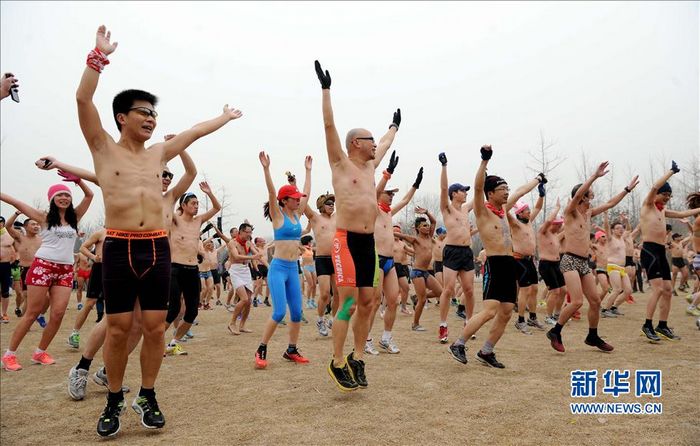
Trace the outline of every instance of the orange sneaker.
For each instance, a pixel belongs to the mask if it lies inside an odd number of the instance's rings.
[[[55,364],[54,360],[48,353],[44,351],[45,352],[35,352],[32,356],[31,361],[36,364],[46,365],[50,365]]]
[[[258,369],[262,369],[266,368],[267,364],[266,357],[266,350],[261,351],[263,352],[257,351],[256,350],[255,357],[255,368]]]
[[[627,296],[626,301],[627,303],[632,304],[636,302],[631,294]]]
[[[576,320],[580,320],[581,318],[581,314],[579,310],[575,310],[577,311],[572,315],[572,318]]]
[[[12,354],[7,354],[7,353],[2,356],[1,363],[2,361],[2,367],[7,371],[18,371],[22,369],[22,366],[18,363],[16,355]]]
[[[305,357],[303,357],[299,351],[295,349],[293,352],[285,351],[283,355],[283,358],[289,361],[302,364],[309,363],[309,360]]]

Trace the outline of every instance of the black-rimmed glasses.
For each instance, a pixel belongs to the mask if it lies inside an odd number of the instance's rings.
[[[164,170],[162,173],[162,179],[173,179],[174,175],[173,173]]]
[[[146,117],[152,117],[155,119],[157,118],[158,114],[155,110],[152,110],[146,107],[133,107],[128,110],[131,111],[136,111],[142,115]]]

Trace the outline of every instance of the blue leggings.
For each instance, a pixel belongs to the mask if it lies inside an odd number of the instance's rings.
[[[292,322],[300,322],[302,315],[302,304],[301,285],[299,279],[298,266],[296,261],[290,261],[277,258],[273,258],[269,268],[268,277],[268,285],[272,301],[272,319],[278,323],[283,319],[286,313],[286,307],[289,306],[290,314],[290,318]]]

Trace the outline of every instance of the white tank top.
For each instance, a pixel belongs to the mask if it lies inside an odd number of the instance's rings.
[[[74,264],[74,255],[73,250],[77,236],[77,232],[69,225],[65,226],[55,226],[50,229],[41,228],[40,236],[42,239],[42,244],[34,256],[39,258],[60,264]]]

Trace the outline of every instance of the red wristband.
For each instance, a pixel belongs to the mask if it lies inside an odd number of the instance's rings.
[[[104,67],[110,63],[106,55],[96,47],[88,54],[86,62],[87,66],[93,69],[99,73],[101,73]]]

